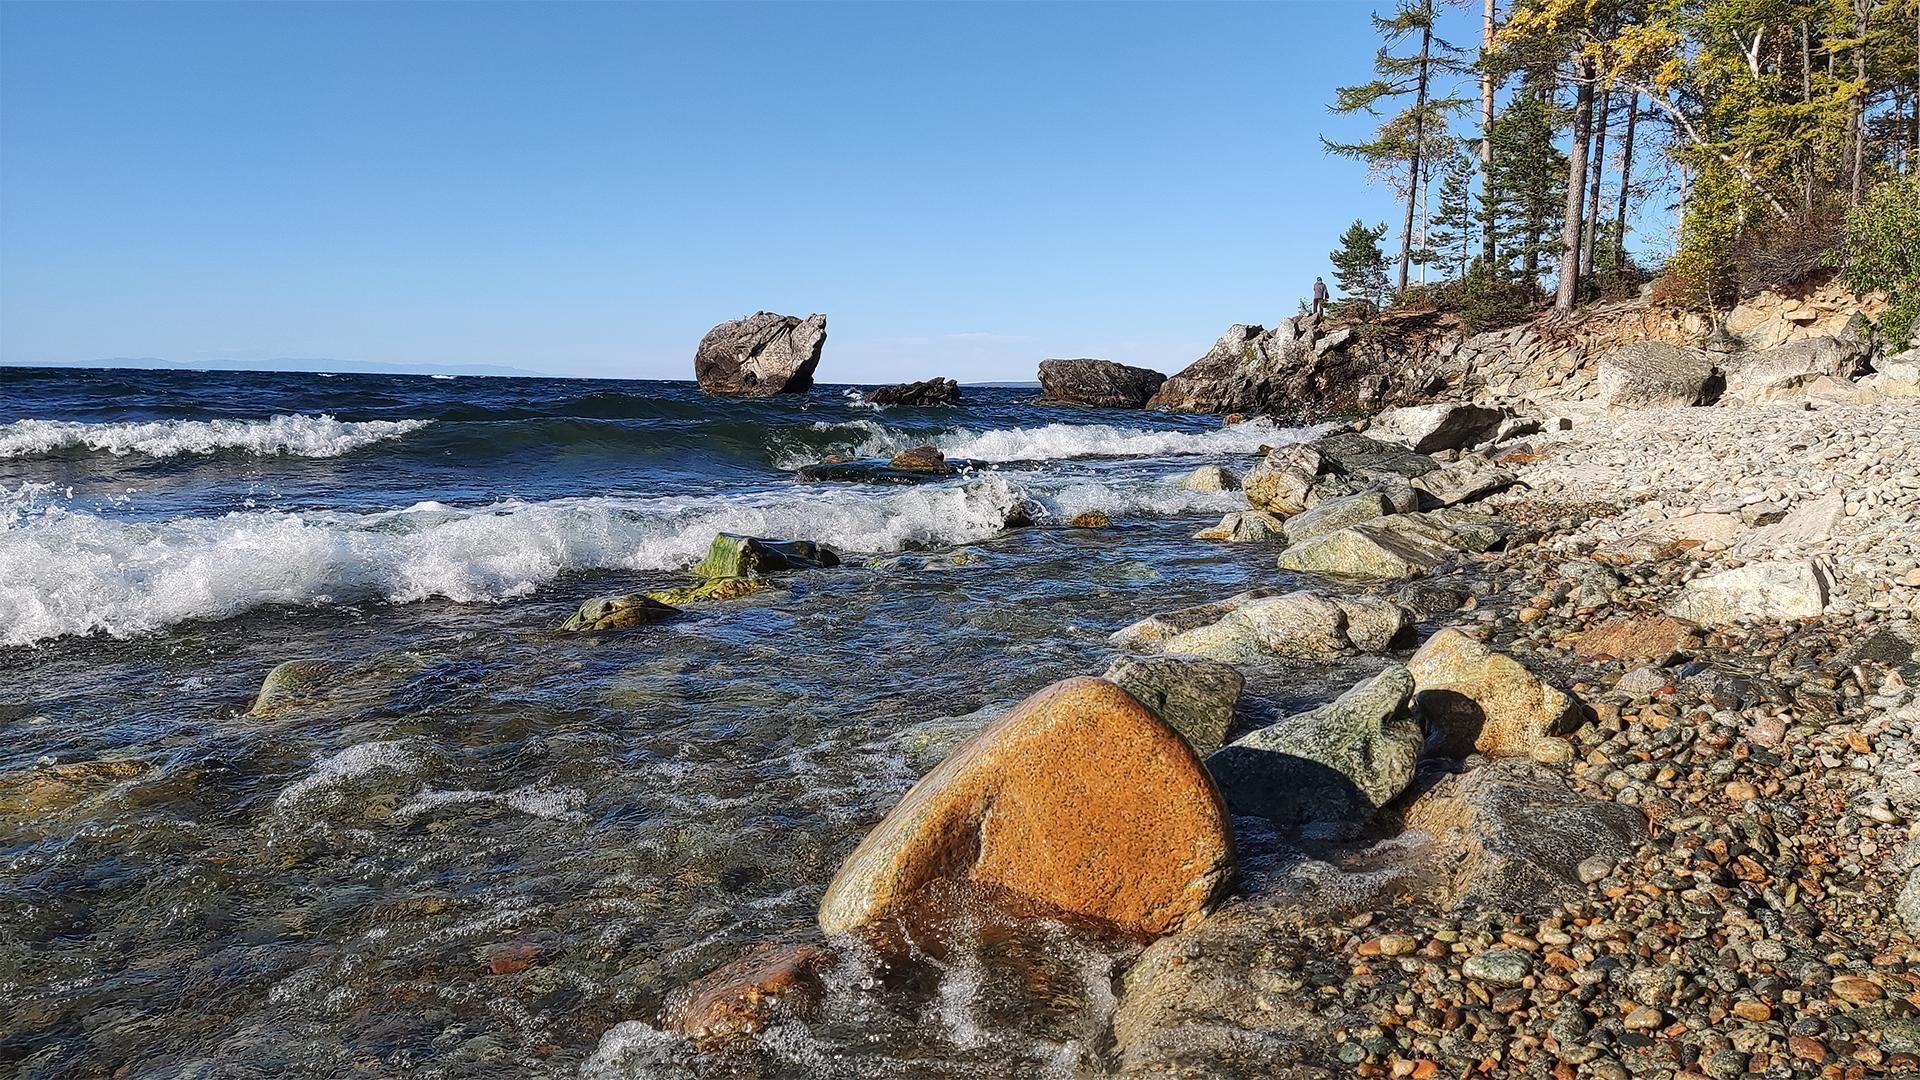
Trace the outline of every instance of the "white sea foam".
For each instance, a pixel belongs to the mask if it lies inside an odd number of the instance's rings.
[[[275,801],[276,809],[284,811],[298,807],[324,808],[336,805],[344,798],[343,789],[355,781],[379,774],[395,777],[406,777],[416,774],[428,764],[428,752],[420,741],[411,739],[379,741],[355,744],[320,760],[310,772],[284,789]]]
[[[393,816],[396,821],[404,822],[442,807],[481,804],[499,805],[530,816],[549,820],[578,821],[587,817],[579,810],[586,804],[586,792],[577,788],[528,785],[505,792],[489,792],[466,789],[442,790],[424,788],[410,801],[394,810]]]
[[[315,458],[337,457],[382,441],[398,438],[427,426],[431,421],[417,420],[345,422],[330,415],[289,414],[262,420],[175,420],[132,423],[95,423],[25,419],[0,425],[0,459],[42,456],[62,451],[82,449],[122,456],[168,457],[191,454],[208,455],[224,451]]]
[[[957,426],[930,439],[899,432],[874,418],[814,423],[813,429],[822,432],[844,432],[850,438],[845,450],[859,456],[886,456],[928,441],[949,456],[984,463],[1039,462],[1084,458],[1138,458],[1220,456],[1255,453],[1262,444],[1271,446],[1310,440],[1325,432],[1325,426],[1285,427],[1263,417],[1209,431],[1190,432],[1099,424],[1061,423],[980,431]],[[818,459],[817,449],[792,449],[775,453],[774,463],[780,468],[794,468]]]
[[[265,604],[322,605],[374,600],[491,601],[526,595],[568,571],[591,569],[671,569],[697,562],[717,532],[808,537],[855,555],[971,543],[995,535],[1014,506],[1030,500],[1058,520],[1095,505],[1118,516],[1215,512],[1231,508],[1237,496],[1140,481],[1105,485],[1081,481],[1055,492],[1026,490],[1008,474],[993,474],[961,484],[898,488],[808,486],[726,497],[592,498],[503,502],[473,509],[428,502],[379,513],[246,511],[214,516],[141,521],[71,508],[46,484],[16,491],[0,504],[0,645],[22,645],[65,635],[133,636],[187,620],[228,618]]]

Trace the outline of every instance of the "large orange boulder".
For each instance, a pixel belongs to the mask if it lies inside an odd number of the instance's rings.
[[[876,929],[910,914],[933,886],[981,886],[1133,932],[1157,935],[1195,925],[1230,883],[1235,865],[1230,818],[1218,790],[1185,739],[1144,705],[1112,682],[1084,677],[1065,680],[1043,689],[968,740],[915,786],[846,860],[825,892],[817,921],[828,934]]]

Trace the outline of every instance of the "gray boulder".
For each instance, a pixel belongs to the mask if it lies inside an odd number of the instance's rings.
[[[1374,439],[1402,444],[1418,454],[1475,446],[1491,440],[1511,414],[1508,410],[1466,403],[1442,403],[1398,408],[1379,414],[1367,430]]]
[[[759,398],[782,393],[802,393],[810,390],[826,337],[826,317],[817,313],[804,319],[762,311],[743,319],[718,324],[703,338],[695,354],[695,374],[700,387],[706,393],[723,396]]]
[[[1113,660],[1102,677],[1121,686],[1183,735],[1199,756],[1218,751],[1231,727],[1245,683],[1240,673],[1227,664],[1201,659],[1167,656],[1150,657],[1120,656]]]
[[[1645,340],[1614,349],[1600,357],[1595,385],[1600,402],[1614,408],[1686,407],[1710,403],[1717,391],[1719,379],[1710,356],[1702,350]]]
[[[1793,384],[1808,376],[1826,376],[1848,380],[1857,373],[1864,358],[1862,343],[1851,336],[1844,338],[1822,335],[1806,338],[1772,348],[1729,355],[1722,360],[1727,396],[1743,400],[1763,394],[1769,390]]]
[[[1517,482],[1516,475],[1496,466],[1485,458],[1477,455],[1469,455],[1450,465],[1413,479],[1410,485],[1424,493],[1431,504],[1438,507],[1446,507],[1474,500],[1507,488]]]
[[[1196,532],[1193,539],[1218,540],[1240,543],[1285,540],[1285,519],[1266,511],[1252,510],[1225,514],[1219,524]]]
[[[1239,607],[1256,600],[1281,595],[1278,589],[1258,588],[1237,594],[1227,599],[1154,614],[1129,625],[1109,636],[1110,643],[1119,648],[1144,652],[1156,651],[1182,633],[1218,622]]]
[[[1243,488],[1251,506],[1281,515],[1291,515],[1306,509],[1315,481],[1323,466],[1322,456],[1313,447],[1297,444],[1272,449],[1243,479]]]
[[[1668,609],[1673,616],[1706,625],[1726,625],[1747,620],[1790,620],[1817,616],[1825,609],[1830,589],[1826,574],[1818,564],[1807,559],[1758,562],[1693,579]]]
[[[1197,467],[1182,479],[1180,486],[1190,490],[1210,492],[1221,492],[1241,490],[1241,478],[1221,464],[1205,464]]]
[[[1323,471],[1369,481],[1391,476],[1410,479],[1438,469],[1440,464],[1425,454],[1415,452],[1405,447],[1356,433],[1346,433],[1321,439],[1312,446],[1324,459]]]
[[[1413,779],[1424,739],[1419,724],[1408,708],[1414,682],[1404,667],[1394,665],[1324,706],[1251,733],[1207,757],[1205,762],[1232,811],[1294,826],[1313,822],[1360,823],[1400,794]]]
[[[1234,324],[1201,358],[1164,382],[1147,404],[1151,408],[1190,412],[1275,412],[1292,404],[1313,363],[1312,331],[1309,319],[1288,319],[1270,331],[1259,325]]]
[[[1358,523],[1330,534],[1291,545],[1277,556],[1279,568],[1371,580],[1392,580],[1426,573],[1460,553],[1451,532],[1408,515],[1396,515]]]
[[[1042,385],[1043,400],[1051,403],[1114,408],[1142,408],[1166,379],[1160,372],[1099,359],[1047,359],[1039,365],[1038,377]]]
[[[1320,503],[1286,520],[1283,526],[1286,540],[1296,543],[1320,537],[1357,523],[1381,517],[1393,512],[1393,507],[1386,497],[1376,490],[1366,490],[1361,493]]]

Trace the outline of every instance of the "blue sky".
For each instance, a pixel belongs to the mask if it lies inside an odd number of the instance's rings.
[[[190,362],[325,356],[399,365],[495,364],[565,375],[689,378],[693,346],[712,323],[760,309],[829,315],[825,381],[1029,379],[1042,357],[1093,355],[1177,371],[1231,324],[1288,316],[1352,218],[1398,222],[1390,191],[1321,151],[1318,136],[1359,133],[1325,110],[1335,84],[1365,80],[1375,48],[1364,2],[1199,4],[206,4],[0,4],[0,363],[147,357]],[[1451,36],[1470,43],[1476,30],[1450,9]]]

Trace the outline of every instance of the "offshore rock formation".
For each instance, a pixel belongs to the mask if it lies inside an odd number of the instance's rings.
[[[1042,385],[1044,402],[1114,408],[1141,408],[1167,379],[1160,372],[1098,359],[1049,359],[1040,363],[1038,377]]]
[[[826,316],[816,313],[804,319],[762,311],[746,318],[718,324],[702,339],[695,356],[695,374],[702,391],[714,395],[757,398],[783,393],[803,393],[810,390],[826,338]]]
[[[949,378],[935,378],[923,381],[895,384],[879,387],[865,395],[866,402],[875,404],[921,406],[944,405],[958,405],[962,399],[958,382]]]

